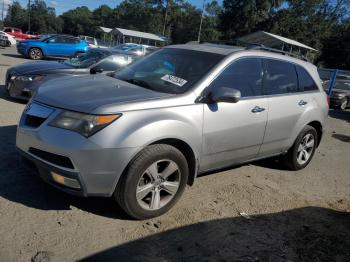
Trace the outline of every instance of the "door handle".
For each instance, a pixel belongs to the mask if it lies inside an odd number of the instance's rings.
[[[303,100],[300,100],[298,104],[299,106],[303,106],[307,104],[307,102]]]
[[[251,111],[253,113],[257,113],[262,112],[266,109],[258,106],[255,106]]]

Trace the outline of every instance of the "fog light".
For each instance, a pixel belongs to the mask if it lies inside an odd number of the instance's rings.
[[[78,180],[66,177],[51,171],[50,173],[54,181],[59,184],[76,189],[80,189],[80,185],[78,181]]]

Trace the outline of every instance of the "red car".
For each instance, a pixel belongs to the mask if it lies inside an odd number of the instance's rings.
[[[13,36],[17,39],[31,39],[39,37],[36,35],[27,34],[23,33],[21,29],[12,27],[5,27],[3,31],[8,34]]]

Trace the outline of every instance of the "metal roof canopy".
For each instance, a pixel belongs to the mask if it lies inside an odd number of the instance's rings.
[[[100,26],[99,25],[99,29],[100,29],[105,33],[110,33],[113,29]]]
[[[137,31],[125,29],[119,28],[115,28],[114,27],[113,32],[116,32],[124,36],[128,36],[131,37],[147,39],[163,42],[165,42],[165,40],[157,35],[149,33]]]
[[[268,47],[281,47],[282,45],[282,50],[284,50],[285,43],[286,44],[292,46],[297,46],[297,47],[317,52],[318,50],[294,40],[288,38],[273,34],[263,31],[259,31],[237,38],[238,41],[240,41],[252,44],[261,44]],[[290,48],[290,53],[292,50],[292,48]]]

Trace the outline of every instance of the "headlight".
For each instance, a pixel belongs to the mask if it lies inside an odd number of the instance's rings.
[[[18,43],[23,46],[27,45],[29,43],[23,42]]]
[[[114,121],[121,117],[121,114],[111,115],[91,115],[80,113],[68,111],[64,111],[58,115],[49,125],[55,127],[66,129],[77,132],[86,137],[88,137],[94,134],[110,124]]]
[[[24,75],[22,76],[17,76],[15,79],[19,81],[39,81],[43,79],[44,77],[45,76],[37,75]]]

